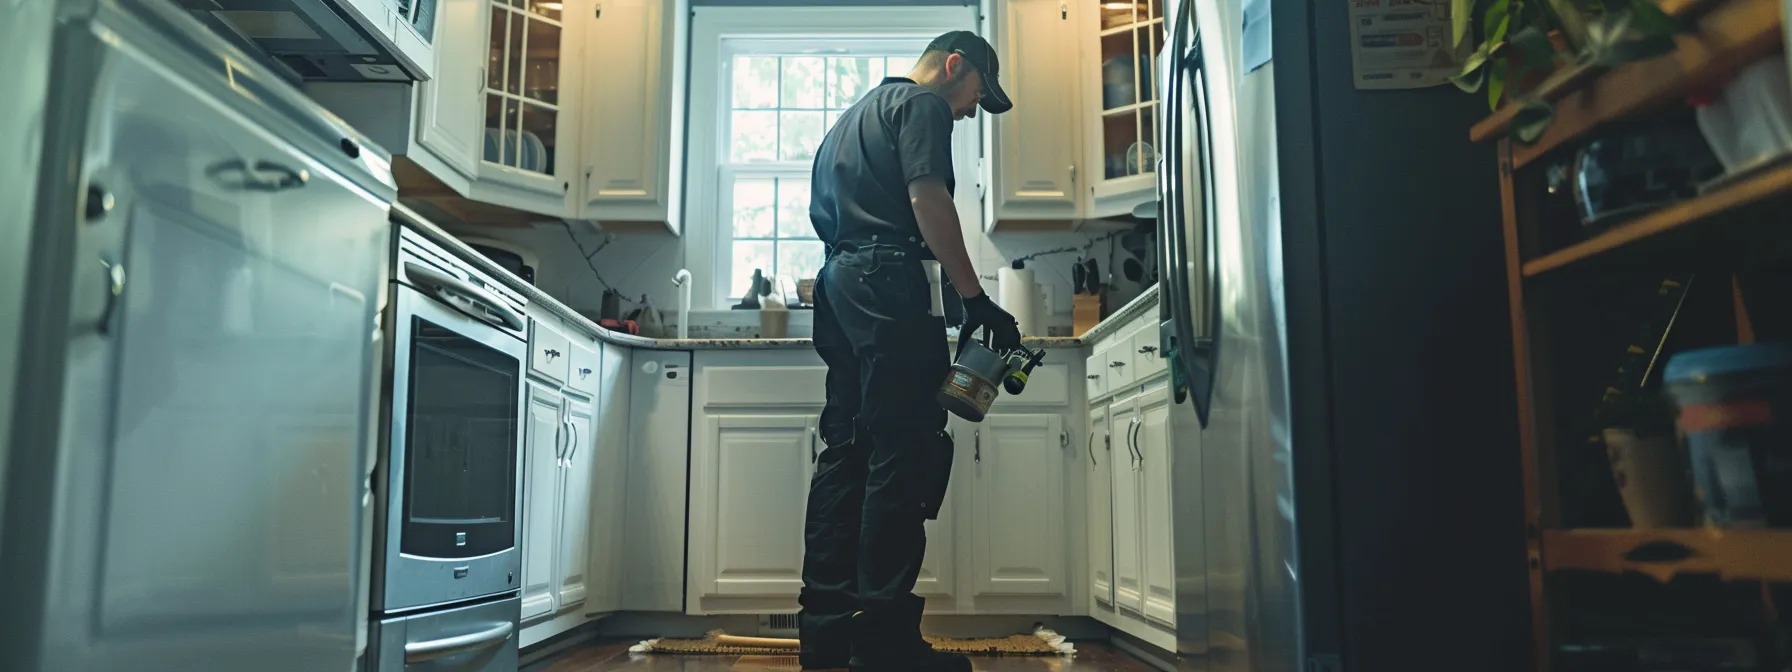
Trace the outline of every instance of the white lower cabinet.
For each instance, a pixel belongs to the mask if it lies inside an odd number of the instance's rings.
[[[1099,617],[1106,610],[1114,610],[1114,570],[1113,475],[1115,454],[1112,450],[1112,437],[1109,430],[1108,407],[1104,403],[1092,406],[1089,413],[1087,435],[1084,448],[1085,458],[1082,462],[1086,476],[1087,508],[1087,534],[1089,588],[1093,613]]]
[[[595,409],[590,401],[568,395],[565,405],[565,416],[569,434],[559,481],[559,508],[556,541],[556,610],[580,605],[586,600],[589,563],[590,524],[595,452]]]
[[[526,620],[555,612],[558,594],[554,572],[559,522],[560,501],[559,492],[562,452],[565,446],[567,430],[563,413],[565,398],[554,388],[530,380],[525,415],[526,454],[524,458],[524,504],[521,520],[524,531],[522,537],[522,618]]]
[[[1067,448],[1060,414],[991,414],[973,428],[972,463],[968,485],[972,514],[974,596],[1060,596],[1068,594],[1067,539],[1064,452]]]
[[[1136,395],[1115,399],[1109,406],[1110,419],[1115,459],[1111,471],[1113,574],[1114,602],[1119,609],[1137,614],[1143,611],[1142,507],[1138,475],[1138,452],[1135,435],[1140,421]]]
[[[790,613],[798,610],[809,485],[817,455],[826,448],[818,428],[824,368],[812,352],[697,352],[692,445],[686,612],[693,615]],[[948,427],[955,444],[954,474],[939,517],[926,523],[927,545],[914,593],[927,599],[929,613],[1054,615],[1070,613],[1074,566],[1084,561],[1071,540],[1083,538],[1083,530],[1070,522],[1084,504],[1072,497],[1071,476],[1082,455],[1075,428],[1066,428],[1070,367],[1061,365],[1033,376],[1038,395],[1004,400],[981,424],[952,419]]]
[[[1172,403],[1167,381],[1159,380],[1134,393],[1124,394],[1104,403],[1096,402],[1091,411],[1091,428],[1098,428],[1093,440],[1101,441],[1100,418],[1105,414],[1112,447],[1106,470],[1091,465],[1091,482],[1107,476],[1111,535],[1100,532],[1101,504],[1091,500],[1089,545],[1094,615],[1111,625],[1154,644],[1173,645],[1176,625],[1176,592],[1172,529],[1171,473],[1177,440],[1171,420]],[[1103,599],[1109,589],[1100,579],[1103,557],[1112,557],[1112,609],[1104,608]],[[1091,493],[1098,493],[1099,486],[1091,485]]]
[[[628,424],[627,370],[630,358],[628,350],[591,341],[580,333],[573,340],[586,339],[578,347],[592,349],[588,364],[598,369],[578,390],[536,378],[528,380],[527,408],[524,414],[523,507],[519,524],[522,530],[521,618],[533,626],[523,639],[536,642],[575,624],[582,615],[616,611],[622,607],[622,566],[626,436]]]
[[[705,453],[693,479],[693,493],[703,501],[700,507],[705,521],[693,542],[708,549],[695,592],[706,598],[796,598],[801,592],[804,543],[804,516],[812,456],[820,449],[816,435],[817,415],[768,415],[731,413],[705,416],[702,427]]]

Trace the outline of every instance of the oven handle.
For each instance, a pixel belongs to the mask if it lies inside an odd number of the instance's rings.
[[[495,646],[509,640],[513,634],[515,627],[513,623],[506,622],[489,629],[464,635],[420,642],[409,643],[405,644],[405,660],[407,664],[427,661],[474,651]]]
[[[497,315],[504,325],[519,331],[527,328],[523,315],[483,288],[457,277],[414,262],[406,262],[404,266],[408,277],[433,289],[440,301],[443,290],[451,291],[465,299],[481,305],[488,311]]]

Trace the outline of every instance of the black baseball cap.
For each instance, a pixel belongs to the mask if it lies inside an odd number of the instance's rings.
[[[952,31],[939,36],[928,45],[927,51],[942,51],[949,54],[957,53],[981,73],[983,82],[983,96],[980,102],[982,109],[991,114],[1002,114],[1012,109],[1013,104],[998,82],[999,62],[995,51],[988,41],[971,31]]]

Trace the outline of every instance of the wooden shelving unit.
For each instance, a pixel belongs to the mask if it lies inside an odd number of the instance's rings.
[[[1548,570],[1584,570],[1614,573],[1637,572],[1665,582],[1681,574],[1714,574],[1728,580],[1792,582],[1792,530],[1549,530],[1543,534],[1543,565]]]
[[[1764,597],[1774,583],[1792,584],[1792,530],[1622,529],[1617,521],[1596,529],[1584,527],[1585,506],[1564,515],[1566,493],[1584,485],[1587,468],[1589,447],[1577,432],[1591,422],[1585,361],[1601,353],[1576,351],[1588,342],[1583,322],[1560,326],[1575,309],[1562,307],[1634,278],[1697,272],[1703,285],[1701,320],[1722,312],[1733,324],[1709,325],[1700,335],[1722,332],[1748,343],[1756,336],[1738,276],[1765,263],[1792,260],[1792,158],[1708,185],[1703,194],[1650,212],[1575,241],[1562,243],[1580,228],[1572,215],[1550,205],[1542,159],[1571,151],[1603,127],[1668,111],[1692,93],[1720,88],[1735,71],[1782,50],[1781,0],[1662,0],[1662,8],[1693,26],[1673,54],[1612,69],[1578,68],[1557,73],[1536,92],[1556,105],[1556,120],[1536,144],[1523,147],[1505,137],[1518,106],[1506,106],[1470,129],[1474,141],[1497,141],[1515,372],[1518,394],[1536,669],[1550,671],[1559,645],[1579,634],[1564,623],[1624,609],[1587,610],[1587,594],[1583,581],[1645,576],[1664,587],[1684,577],[1714,577],[1723,582],[1761,582]],[[1753,311],[1792,311],[1792,299],[1777,299]],[[1583,601],[1569,606],[1552,592],[1552,587]],[[1778,613],[1766,596],[1764,612]],[[1782,331],[1762,338],[1792,338]]]

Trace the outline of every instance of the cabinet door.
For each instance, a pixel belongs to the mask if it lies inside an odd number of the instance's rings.
[[[555,573],[554,569],[558,535],[560,467],[568,432],[563,413],[563,397],[553,388],[530,382],[527,411],[525,415],[527,451],[525,465],[522,555],[522,619],[553,613],[556,607]]]
[[[673,130],[672,93],[683,89],[674,85],[676,72],[668,67],[676,56],[665,28],[663,0],[605,0],[591,19],[586,59],[597,67],[586,68],[584,106],[584,218],[596,220],[662,222],[677,226],[669,208]]]
[[[1065,47],[1076,44],[1079,37],[1074,26],[1077,12],[1070,11],[1069,0],[1011,0],[995,4],[997,39],[1001,55],[1003,85],[1013,100],[1026,102],[1006,114],[993,116],[993,211],[989,227],[1002,220],[1056,220],[1078,218],[1078,129],[1077,78],[1065,75],[1077,71],[1077,49]]]
[[[1099,403],[1091,409],[1088,420],[1088,432],[1084,444],[1086,475],[1088,485],[1087,518],[1090,588],[1095,604],[1111,608],[1114,600],[1113,585],[1114,556],[1113,529],[1112,473],[1114,468],[1111,437],[1108,421],[1108,406]]]
[[[568,38],[563,20],[563,2],[546,0],[492,0],[485,5],[489,18],[485,56],[484,114],[478,180],[544,196],[541,202],[565,210],[565,197],[578,152],[566,142],[567,130],[577,128],[579,121],[566,107],[573,99],[571,87],[563,86],[563,72],[575,63],[578,50]]]
[[[419,118],[418,142],[451,167],[470,179],[476,174],[485,131],[480,112],[484,104],[487,75],[483,44],[487,40],[488,0],[438,0],[434,79],[419,84],[417,102]]]
[[[558,531],[556,610],[583,603],[586,597],[589,566],[588,555],[597,427],[594,406],[589,402],[568,396],[566,403],[568,437],[561,482]]]
[[[1067,439],[1062,434],[1062,417],[1054,414],[991,414],[973,431],[972,454],[975,595],[1000,595],[1023,596],[1066,595],[1067,521],[1064,450]]]
[[[1158,112],[1155,62],[1164,42],[1163,0],[1140,0],[1136,2],[1078,3],[1089,15],[1078,38],[1086,53],[1079,63],[1085,94],[1078,117],[1084,124],[1084,147],[1090,198],[1087,217],[1109,217],[1131,213],[1136,205],[1154,201]]]
[[[587,580],[587,612],[611,612],[622,610],[622,590],[627,471],[626,448],[630,430],[629,349],[608,344],[599,344],[600,377],[597,386],[597,412],[591,463],[594,469],[592,519],[589,548],[589,574]]]
[[[1115,462],[1112,471],[1114,573],[1113,578],[1116,606],[1137,613],[1143,612],[1143,564],[1141,556],[1142,515],[1136,451],[1136,433],[1140,420],[1135,397],[1116,401],[1110,406]]]
[[[709,447],[705,483],[693,483],[693,494],[709,491],[705,523],[693,526],[693,544],[705,546],[708,558],[697,591],[704,597],[796,597],[800,594],[804,539],[804,518],[812,454],[813,428],[819,420],[814,415],[711,415],[706,418],[706,442]]]
[[[1137,442],[1141,456],[1138,474],[1142,492],[1141,529],[1143,566],[1143,613],[1147,619],[1171,627],[1175,625],[1175,568],[1173,563],[1171,518],[1172,504],[1170,491],[1172,459],[1170,424],[1171,399],[1167,386],[1158,383],[1141,395],[1139,402],[1140,425]]]

